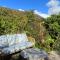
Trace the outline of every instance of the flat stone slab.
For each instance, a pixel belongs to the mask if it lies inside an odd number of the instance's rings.
[[[22,51],[21,50],[20,56],[21,56],[23,60],[25,59],[26,60],[48,60],[48,54],[44,51],[37,48],[28,48],[30,49],[26,49]]]

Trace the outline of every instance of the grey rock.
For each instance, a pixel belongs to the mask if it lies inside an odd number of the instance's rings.
[[[16,34],[10,35],[4,35],[0,36],[0,54],[11,54],[19,51],[33,46],[34,44],[28,40],[27,35],[24,33],[20,34]]]
[[[44,51],[37,48],[29,48],[31,49],[26,49],[21,52],[20,55],[23,59],[24,60],[24,59],[29,60],[48,60],[48,54]]]

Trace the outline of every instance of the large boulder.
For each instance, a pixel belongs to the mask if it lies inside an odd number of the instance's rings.
[[[2,54],[6,54],[7,55],[15,53],[27,48],[33,47],[35,44],[33,42],[29,41],[26,34],[24,33],[20,33],[22,34],[16,34],[10,35],[12,34],[8,35],[4,35],[0,36],[0,51],[1,49],[0,53]]]

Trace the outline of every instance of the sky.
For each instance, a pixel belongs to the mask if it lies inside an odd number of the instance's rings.
[[[0,6],[1,6],[13,9],[22,10],[22,11],[27,10],[36,10],[34,12],[37,14],[47,17],[49,15],[54,14],[58,13],[57,14],[60,12],[60,3],[59,5],[60,0],[0,0]],[[58,12],[55,11],[59,10],[58,11]],[[53,9],[53,7],[54,7],[54,8]],[[55,10],[54,11],[54,9],[55,9]],[[56,12],[56,13],[55,13],[55,12]]]

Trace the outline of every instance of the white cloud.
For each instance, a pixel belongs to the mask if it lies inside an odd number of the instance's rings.
[[[35,9],[34,13],[44,18],[50,17],[48,16],[50,15],[43,13],[39,12],[36,10]]]
[[[50,17],[48,16],[50,15],[37,11],[39,10],[34,10],[34,14],[36,14],[44,18]],[[17,10],[21,11],[25,11],[26,10],[20,9]]]
[[[48,8],[49,6],[48,13],[49,15],[54,14],[59,14],[60,12],[60,1],[56,0],[50,0],[47,4]]]
[[[22,9],[17,9],[20,11],[25,11]]]

